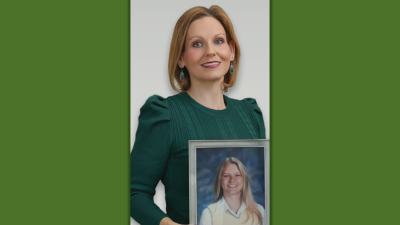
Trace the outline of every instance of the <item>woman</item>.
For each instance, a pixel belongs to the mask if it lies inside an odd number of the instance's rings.
[[[131,217],[141,224],[152,225],[172,225],[189,223],[189,186],[188,163],[188,140],[254,139],[265,139],[265,129],[261,111],[254,99],[234,100],[222,94],[235,84],[238,73],[240,53],[240,49],[230,20],[226,13],[218,6],[212,6],[208,9],[204,7],[195,7],[188,10],[177,21],[173,34],[170,48],[169,63],[169,77],[172,88],[181,93],[165,98],[155,95],[151,96],[141,108],[135,142],[131,154]],[[160,179],[165,186],[166,204],[167,215],[155,205],[153,201],[156,186]]]
[[[264,224],[264,214],[265,212],[263,207],[255,202],[251,190],[249,176],[245,167],[239,160],[233,157],[231,157],[223,160],[220,165],[215,179],[214,188],[215,198],[214,203],[208,206],[202,213],[199,225],[210,225],[208,224],[221,225],[225,224],[236,225],[242,224],[245,225],[257,225]]]

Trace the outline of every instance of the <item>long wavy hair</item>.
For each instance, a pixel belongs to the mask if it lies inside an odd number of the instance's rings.
[[[186,67],[183,68],[185,75],[189,74],[182,82],[180,79],[180,75],[181,69],[178,65],[178,61],[185,50],[185,42],[188,30],[191,23],[199,19],[206,17],[211,17],[216,19],[221,23],[225,30],[228,45],[232,41],[235,45],[235,56],[232,62],[234,69],[233,74],[230,74],[229,69],[225,75],[223,83],[225,93],[229,87],[233,87],[236,82],[239,69],[240,51],[240,47],[234,31],[232,23],[225,11],[217,5],[213,5],[209,8],[198,6],[194,7],[186,11],[178,20],[175,26],[170,46],[168,69],[170,83],[173,89],[178,92],[183,92],[188,90],[191,86],[190,75]]]
[[[256,224],[262,224],[262,215],[258,208],[251,191],[249,175],[244,165],[236,158],[232,157],[228,157],[223,160],[219,166],[215,180],[214,186],[214,190],[215,196],[214,203],[220,200],[223,196],[223,190],[221,185],[222,173],[224,167],[229,164],[233,164],[237,166],[242,176],[243,180],[243,187],[241,191],[241,201],[245,204],[248,215],[246,219],[243,223],[247,223],[248,220],[251,219],[253,224],[255,218],[259,222]]]

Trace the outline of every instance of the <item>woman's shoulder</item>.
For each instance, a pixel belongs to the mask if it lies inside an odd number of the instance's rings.
[[[145,106],[159,106],[163,108],[164,108],[168,107],[167,98],[165,98],[159,95],[153,95],[148,98],[147,99],[144,105]]]
[[[184,98],[184,93],[177,93],[177,94],[166,97],[163,97],[159,95],[153,95],[148,98],[145,104],[155,104],[165,108],[171,105],[171,102],[176,102],[181,99]]]
[[[241,99],[241,100],[229,97],[230,96],[225,95],[225,97],[234,102],[244,104],[257,105],[256,99],[255,98],[251,98],[249,97]]]
[[[163,97],[159,95],[156,94],[149,97],[147,99],[142,107],[141,106],[140,113],[143,114],[150,114],[154,116],[160,115],[163,114],[163,115],[168,114],[171,109],[177,106],[174,105],[179,105],[180,100],[182,97],[182,92],[177,94],[166,97]]]
[[[211,211],[215,211],[217,203],[213,203],[209,205],[202,211],[205,212],[210,212],[211,214]]]
[[[168,98],[165,98],[158,95],[153,95],[148,98],[147,99],[144,104],[140,109],[140,118],[142,121],[146,120],[150,120],[154,122],[156,122],[152,120],[158,120],[156,121],[163,120],[169,120],[169,107]]]
[[[261,109],[259,107],[255,98],[252,98],[248,97],[241,100],[239,100],[227,97],[229,98],[229,99],[237,104],[239,104],[246,107],[249,107],[258,113],[262,114],[261,113]]]
[[[208,225],[212,223],[212,214],[213,210],[215,213],[215,207],[216,203],[213,203],[208,206],[203,210],[200,218],[200,222],[199,225]]]
[[[143,109],[144,110],[150,110],[155,111],[153,110],[160,111],[167,111],[170,106],[171,97],[174,97],[172,96],[165,98],[159,95],[155,95],[157,94],[153,95],[148,98],[147,99],[141,109],[141,113]]]

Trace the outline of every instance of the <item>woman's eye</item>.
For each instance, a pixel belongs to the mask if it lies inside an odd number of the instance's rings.
[[[228,175],[224,175],[224,177],[228,177]]]
[[[201,43],[197,42],[196,41],[193,45],[193,47],[201,47]]]
[[[223,42],[223,39],[218,39],[218,41],[217,39],[215,43],[220,44],[224,43]]]
[[[236,177],[239,177],[241,175],[237,174]]]

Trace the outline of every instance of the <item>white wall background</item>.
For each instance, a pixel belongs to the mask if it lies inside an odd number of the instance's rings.
[[[172,1],[131,1],[131,127],[131,150],[134,144],[140,109],[149,96],[156,94],[166,98],[177,93],[172,89],[169,83],[168,72],[168,63],[169,49],[173,30],[178,19],[187,9],[196,6],[205,6],[218,5],[224,9],[232,21],[241,49],[241,60],[240,69],[236,85],[225,94],[231,98],[240,99],[248,97],[255,98],[263,113],[266,130],[267,139],[269,139],[269,126],[270,122],[269,115],[269,76],[269,50],[269,1],[257,0],[238,1],[216,0],[212,1],[206,0],[201,1],[201,4],[189,1],[174,0]],[[165,213],[166,209],[164,186],[160,182],[156,189],[155,202]],[[131,225],[139,224],[131,218]]]

